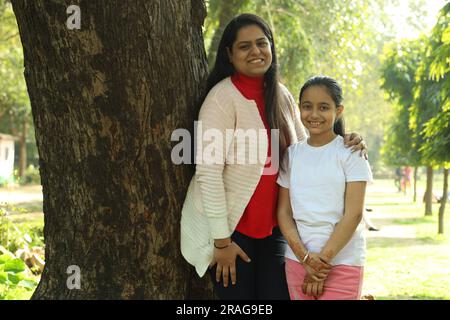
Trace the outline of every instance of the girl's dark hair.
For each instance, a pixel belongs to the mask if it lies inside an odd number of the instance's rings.
[[[306,81],[302,87],[300,91],[299,100],[301,106],[301,101],[304,91],[308,88],[312,86],[321,86],[325,88],[335,103],[336,107],[342,105],[343,97],[342,93],[342,89],[338,82],[334,79],[330,77],[326,76],[314,76]],[[334,131],[337,135],[344,136],[345,134],[345,125],[344,121],[343,116],[339,116],[336,120],[334,124]]]
[[[253,14],[241,14],[232,19],[225,28],[217,50],[215,62],[207,80],[207,93],[220,81],[234,74],[235,70],[229,59],[227,48],[231,51],[233,44],[236,40],[238,31],[242,28],[251,25],[255,25],[261,28],[270,43],[272,55],[272,64],[264,75],[264,92],[265,110],[268,122],[271,129],[280,129],[280,154],[283,155],[282,151],[289,145],[288,132],[288,120],[286,114],[289,109],[288,100],[281,96],[280,91],[279,78],[276,51],[272,32],[268,24],[261,18]]]

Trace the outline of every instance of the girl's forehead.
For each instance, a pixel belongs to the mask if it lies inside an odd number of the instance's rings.
[[[302,94],[300,102],[303,103],[307,102],[318,103],[325,102],[331,105],[336,105],[335,101],[329,91],[327,87],[320,85],[312,85],[304,90],[303,94]]]
[[[322,85],[313,85],[305,89],[304,93],[303,91],[303,96],[307,95],[310,96],[321,96],[319,97],[327,96],[331,99],[332,98],[327,87]]]

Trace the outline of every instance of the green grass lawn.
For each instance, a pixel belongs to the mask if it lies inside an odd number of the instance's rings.
[[[444,235],[438,235],[438,216],[439,204],[433,204],[433,216],[424,217],[424,206],[421,202],[413,203],[411,194],[405,195],[397,193],[391,180],[377,180],[369,187],[365,205],[373,210],[369,215],[373,222],[382,229],[377,232],[367,232],[367,256],[363,289],[363,294],[371,294],[377,299],[450,299],[450,239],[449,235],[450,229],[450,204],[446,205]],[[423,186],[419,184],[419,194],[418,199],[422,199]],[[435,188],[436,192],[440,192],[441,185],[437,182]]]

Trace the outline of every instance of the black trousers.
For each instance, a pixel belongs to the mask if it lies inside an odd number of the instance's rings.
[[[275,227],[271,236],[261,239],[254,239],[235,231],[231,237],[251,259],[250,263],[243,261],[238,255],[236,261],[236,284],[232,285],[230,277],[228,287],[223,287],[223,280],[216,282],[216,265],[209,270],[210,275],[213,282],[216,293],[221,300],[289,300],[289,294],[286,281],[285,270],[285,259],[284,255],[287,244],[278,227]]]

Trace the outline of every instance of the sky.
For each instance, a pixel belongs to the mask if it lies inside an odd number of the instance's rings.
[[[407,17],[411,15],[408,3],[409,5],[410,0],[399,0],[399,6],[391,6],[386,9],[386,12],[391,16],[395,26],[397,30],[397,38],[415,38],[419,36],[420,31],[414,29],[407,21]],[[450,0],[426,0],[426,12],[429,14],[425,17],[423,17],[426,24],[427,30],[423,30],[427,33],[432,29],[436,22],[439,10]]]

